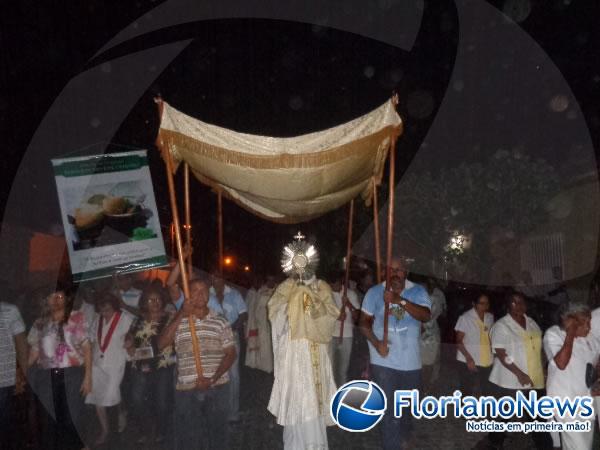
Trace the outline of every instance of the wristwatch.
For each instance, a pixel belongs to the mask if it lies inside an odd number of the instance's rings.
[[[402,297],[399,303],[402,307],[405,307],[407,303],[408,302],[404,299]]]

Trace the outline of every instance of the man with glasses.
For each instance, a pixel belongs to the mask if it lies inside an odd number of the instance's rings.
[[[431,318],[431,302],[426,290],[421,286],[407,280],[407,264],[405,258],[393,258],[390,265],[390,287],[384,282],[373,287],[366,293],[361,310],[360,329],[368,340],[372,378],[385,391],[389,406],[393,405],[393,392],[399,389],[407,390],[419,388],[421,371],[420,338],[421,324]],[[386,414],[383,419],[381,429],[384,450],[399,448],[397,443],[402,443],[403,448],[410,445],[412,419],[407,414],[396,420],[392,414]],[[385,308],[386,303],[389,304],[388,331],[388,343],[383,340]]]

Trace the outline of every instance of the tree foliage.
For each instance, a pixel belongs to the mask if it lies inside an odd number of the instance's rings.
[[[533,159],[517,150],[512,151],[500,150],[483,163],[464,163],[456,167],[443,169],[435,174],[430,173],[410,174],[403,178],[397,190],[396,207],[396,233],[415,242],[423,252],[421,260],[440,262],[450,261],[471,266],[484,263],[489,253],[490,237],[494,231],[500,230],[516,236],[528,233],[547,220],[546,205],[549,199],[558,192],[559,184],[558,174],[554,168],[541,159]],[[452,237],[458,235],[468,237],[470,241],[470,248],[453,247],[449,245]]]

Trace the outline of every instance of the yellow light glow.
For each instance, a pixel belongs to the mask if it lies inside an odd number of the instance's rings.
[[[224,263],[227,267],[228,266],[232,265],[233,261],[234,260],[230,257],[225,257],[224,259]]]
[[[244,267],[244,271],[248,272],[250,271],[250,267],[247,265],[245,266]]]

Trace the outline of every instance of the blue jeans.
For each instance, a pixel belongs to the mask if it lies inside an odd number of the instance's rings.
[[[203,449],[214,450],[228,450],[228,436],[227,421],[229,413],[229,387],[227,383],[204,391],[193,390],[192,391],[175,391],[175,450]]]
[[[406,413],[399,419],[394,418],[394,391],[399,389],[403,390],[418,389],[420,385],[421,370],[406,371],[402,371],[377,365],[371,365],[372,378],[381,388],[385,392],[387,399],[387,410],[380,424],[382,436],[382,444],[384,450],[396,450],[400,448],[401,442],[406,442],[410,438],[412,431],[412,417]]]

